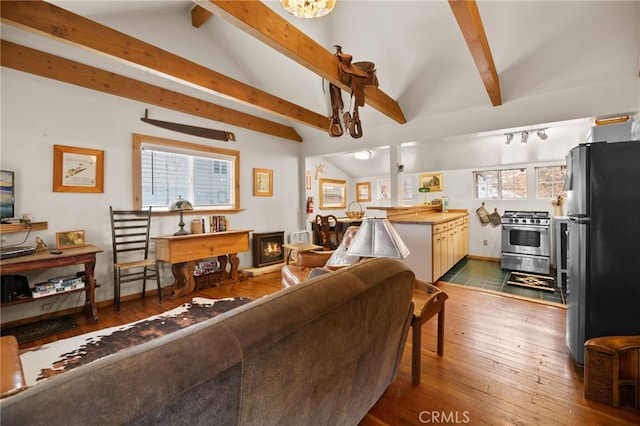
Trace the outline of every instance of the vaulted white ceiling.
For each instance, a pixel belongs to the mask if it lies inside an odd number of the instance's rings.
[[[82,49],[28,33],[3,23],[1,38],[157,85],[293,127],[302,138],[301,153],[308,155],[321,155],[411,142],[415,148],[433,150],[434,144],[446,144],[463,137],[503,137],[504,131],[543,124],[636,112],[640,107],[640,1],[478,1],[478,7],[499,77],[503,105],[493,107],[448,1],[366,1],[338,0],[335,10],[325,18],[301,20],[289,15],[274,1],[264,2],[274,11],[330,52],[337,43],[357,61],[375,62],[381,90],[399,103],[407,122],[402,125],[369,106],[360,109],[364,137],[356,140],[349,137],[331,138],[327,133],[250,107],[201,89],[185,85]],[[199,28],[191,26],[190,10],[195,6],[191,1],[116,1],[79,0],[50,2],[60,7],[145,41],[271,94],[325,116],[330,112],[326,83],[322,78],[221,18],[214,15]],[[238,132],[233,127],[203,120],[201,125]],[[371,165],[366,165],[366,175],[373,175]]]

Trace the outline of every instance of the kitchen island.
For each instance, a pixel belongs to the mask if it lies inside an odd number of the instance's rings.
[[[435,206],[428,205],[426,206],[382,207],[378,208],[369,207],[369,209],[385,210],[390,221],[411,252],[409,256],[404,260],[414,272],[418,280],[434,283],[468,254],[469,241],[468,236],[468,221],[469,215],[467,210],[450,210],[446,212],[442,212],[439,205]]]

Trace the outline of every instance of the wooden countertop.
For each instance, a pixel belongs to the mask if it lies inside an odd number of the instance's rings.
[[[437,224],[459,218],[468,216],[468,211],[464,210],[451,210],[447,212],[425,212],[421,213],[419,212],[409,213],[405,215],[396,215],[388,220],[393,223],[422,224]]]

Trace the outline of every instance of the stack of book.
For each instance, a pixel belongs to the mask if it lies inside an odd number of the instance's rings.
[[[50,278],[47,282],[36,284],[32,292],[32,297],[35,298],[56,294],[72,290],[85,287],[84,277],[72,276]]]
[[[228,227],[228,221],[226,217],[227,216],[210,216],[210,232],[222,232],[227,231]]]

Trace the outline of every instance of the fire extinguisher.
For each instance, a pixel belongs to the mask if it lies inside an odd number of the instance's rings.
[[[312,214],[314,211],[314,204],[313,206],[314,201],[313,197],[308,197],[306,203],[306,210],[308,214]]]

